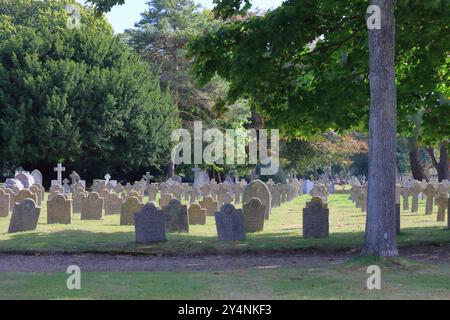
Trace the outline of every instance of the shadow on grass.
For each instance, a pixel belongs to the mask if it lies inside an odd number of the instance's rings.
[[[201,236],[189,234],[167,234],[167,242],[143,245],[135,243],[135,235],[133,231],[115,232],[111,233],[93,232],[82,230],[66,230],[46,233],[34,232],[21,233],[10,235],[6,239],[0,240],[0,252],[66,252],[71,253],[75,252],[116,253],[166,255],[190,255],[223,254],[266,253],[312,250],[322,252],[339,251],[357,249],[363,245],[364,232],[354,232],[332,233],[328,238],[320,239],[303,239],[300,232],[290,232],[264,233],[247,234],[247,241],[221,242],[214,236]],[[429,245],[443,243],[450,243],[450,232],[447,228],[435,226],[431,227],[411,228],[402,229],[402,233],[398,237],[398,246],[410,246]]]

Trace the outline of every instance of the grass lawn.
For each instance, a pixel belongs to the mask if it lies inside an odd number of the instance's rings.
[[[150,254],[207,254],[257,252],[300,249],[307,248],[340,249],[356,248],[362,246],[365,221],[365,214],[355,207],[348,198],[349,194],[336,194],[329,197],[330,218],[330,237],[326,239],[302,239],[302,232],[301,211],[310,196],[303,196],[272,210],[271,219],[265,223],[264,232],[249,234],[246,241],[229,243],[217,241],[214,217],[208,217],[206,226],[191,226],[190,234],[169,234],[167,242],[158,244],[144,245],[135,244],[134,226],[119,226],[119,215],[108,216],[102,221],[81,221],[79,215],[74,215],[72,225],[46,225],[46,201],[42,207],[40,220],[36,231],[14,234],[7,234],[9,218],[0,218],[0,252],[48,252],[52,251],[77,252],[141,253]],[[450,242],[450,232],[446,227],[446,222],[436,222],[436,212],[429,216],[424,215],[424,201],[420,202],[419,213],[402,212],[402,233],[398,238],[399,246]]]
[[[224,300],[247,299],[252,300],[275,299],[450,299],[450,268],[446,265],[436,265],[416,264],[402,259],[397,263],[361,258],[338,265],[329,265],[316,268],[284,268],[256,269],[228,272],[175,272],[81,273],[81,290],[69,290],[65,287],[68,275],[61,273],[0,273],[0,299],[196,299],[217,299]],[[367,272],[367,265],[376,264],[381,266],[381,290],[366,290]]]
[[[299,266],[278,266],[259,268],[249,268],[236,271],[158,272],[82,272],[82,290],[69,291],[66,287],[67,273],[0,273],[0,299],[228,299],[433,299],[450,299],[450,269],[448,263],[439,261],[419,263],[401,258],[395,261],[376,260],[372,258],[356,258],[350,261],[337,263],[325,263],[317,267]],[[311,249],[333,250],[359,248],[362,244],[365,220],[365,215],[348,200],[348,194],[336,194],[329,197],[330,219],[330,237],[326,239],[302,239],[301,210],[310,196],[304,196],[273,210],[271,218],[266,224],[263,232],[249,235],[246,241],[226,243],[217,241],[214,218],[208,217],[206,226],[192,226],[190,234],[170,234],[166,243],[139,246],[134,241],[134,228],[119,226],[119,216],[108,216],[102,221],[80,221],[79,216],[75,214],[72,225],[46,225],[46,203],[43,207],[37,231],[7,235],[9,219],[0,218],[0,252],[70,252],[74,253],[89,252],[178,255],[197,254],[227,254],[259,253]],[[444,222],[436,222],[436,213],[431,216],[424,216],[424,204],[422,200],[419,213],[402,212],[402,233],[398,238],[399,246],[450,243],[450,233]],[[366,290],[367,266],[374,264],[382,266],[382,290]]]

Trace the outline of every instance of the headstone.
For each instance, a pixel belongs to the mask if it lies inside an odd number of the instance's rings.
[[[5,190],[0,188],[0,217],[9,217],[9,214],[11,210],[10,205],[10,194]]]
[[[192,169],[195,175],[193,187],[199,189],[205,185],[207,185],[209,182],[209,176],[207,173],[196,167],[197,168]]]
[[[32,199],[36,204],[38,203],[37,196],[34,192],[33,194],[29,189],[22,189],[24,190],[20,190],[18,194],[15,197],[15,201],[16,203],[20,203],[24,201],[26,199]]]
[[[35,202],[31,199],[27,199],[20,203],[15,204],[12,215],[9,227],[8,233],[15,233],[19,232],[32,231],[36,230],[37,225],[39,218],[41,208],[36,206]]]
[[[326,204],[323,203],[322,199],[317,197],[312,199],[303,210],[303,238],[323,238],[328,237],[329,233],[329,210]]]
[[[261,202],[258,198],[252,198],[249,202],[243,205],[243,212],[244,220],[245,232],[250,233],[263,231],[265,218],[265,208]]]
[[[24,187],[22,183],[19,180],[15,179],[8,178],[5,182],[5,188],[10,189],[18,188],[20,190],[24,189]]]
[[[76,171],[73,171],[69,177],[71,178],[72,184],[73,185],[79,182],[81,179],[79,175]]]
[[[166,231],[170,233],[173,232],[184,232],[189,233],[189,221],[187,211],[187,206],[182,204],[178,199],[172,199],[167,206],[163,208],[166,220]]]
[[[254,180],[249,184],[245,187],[243,194],[243,203],[248,203],[253,198],[258,198],[261,202],[265,209],[265,220],[269,219],[271,207],[271,195],[269,190],[267,186],[262,181],[258,180]]]
[[[120,217],[120,225],[133,225],[134,223],[134,215],[140,211],[144,205],[137,197],[129,197],[123,204]]]
[[[15,179],[20,181],[22,183],[23,187],[27,189],[31,187],[35,182],[34,179],[29,172],[21,171],[15,175]]]
[[[81,215],[81,220],[102,220],[103,218],[103,211],[104,199],[100,197],[98,193],[94,192],[91,192],[83,202],[82,206]]]
[[[81,213],[82,209],[83,202],[84,202],[88,195],[88,193],[86,192],[81,191],[74,194],[73,203],[73,213],[77,213],[77,214]]]
[[[214,213],[218,211],[218,202],[214,200],[212,196],[205,196],[202,201],[199,202],[200,206],[206,210],[208,216],[213,216],[216,214]]]
[[[38,170],[36,169],[31,172],[31,176],[32,176],[35,182],[35,184],[38,184],[42,186],[43,184],[43,178],[42,173]]]
[[[63,188],[64,194],[68,194],[71,193],[71,188],[69,184],[69,179],[65,178],[63,181]]]
[[[72,201],[65,198],[65,196],[61,194],[57,194],[57,195],[47,202],[47,224],[71,224],[72,210]]]
[[[33,185],[29,188],[30,192],[31,192],[37,195],[37,206],[41,206],[41,204],[43,200],[43,196],[42,191],[39,186],[35,184],[36,185]]]
[[[424,191],[426,197],[425,214],[427,215],[431,215],[433,212],[433,204],[434,198],[436,194],[437,190],[437,185],[432,183],[428,183]]]
[[[163,209],[164,208],[168,205],[171,200],[174,199],[173,194],[167,193],[162,195],[159,201],[159,207]]]
[[[107,197],[105,199],[105,215],[110,215],[121,214],[123,202],[122,198],[117,194],[113,192],[114,193],[109,193]]]
[[[205,225],[206,223],[206,209],[200,208],[202,207],[198,204],[192,204],[188,210],[189,222],[190,225]]]
[[[62,172],[66,171],[65,170],[65,167],[61,167],[63,166],[59,163],[58,162],[57,167],[54,168],[54,171],[57,172],[57,180],[60,186],[61,184],[62,186]]]
[[[164,212],[160,209],[156,208],[153,203],[147,203],[140,211],[134,215],[135,224],[136,242],[139,243],[150,243],[166,241],[165,221],[165,217]]]
[[[236,210],[232,204],[226,204],[222,206],[220,212],[215,212],[216,227],[219,241],[234,241],[245,240],[246,237],[244,225],[244,220],[243,213],[241,209]]]

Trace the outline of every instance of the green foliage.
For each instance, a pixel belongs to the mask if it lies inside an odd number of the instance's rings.
[[[0,126],[2,130],[0,137],[0,161],[8,167],[23,165],[30,168],[39,167],[45,172],[57,161],[62,161],[80,171],[84,178],[101,177],[107,171],[116,176],[167,163],[170,153],[170,133],[177,124],[177,112],[170,94],[160,90],[158,79],[148,71],[147,65],[112,33],[112,29],[103,18],[96,16],[92,10],[81,9],[82,20],[80,29],[69,29],[65,26],[69,15],[64,8],[73,1],[42,1],[20,0],[0,7],[0,25],[7,26],[8,33],[2,33],[0,44]]]
[[[367,1],[308,0],[302,1],[290,0],[263,16],[256,16],[226,22],[217,30],[197,39],[190,44],[190,53],[194,60],[194,74],[204,84],[217,75],[231,82],[228,98],[232,101],[243,97],[251,100],[253,106],[269,118],[268,124],[282,129],[289,135],[309,136],[332,129],[340,131],[356,127],[367,126],[369,110],[368,59],[367,29],[364,17],[368,5]],[[446,91],[448,84],[448,58],[450,39],[448,20],[450,9],[446,0],[421,1],[415,0],[398,0],[397,5],[397,50],[396,60],[400,130],[410,131],[412,125],[405,116],[416,112],[418,108],[425,108],[424,123],[424,140],[439,140],[448,139],[450,109],[447,105],[438,105],[438,92]],[[227,17],[234,12],[243,13],[236,9],[244,2],[245,6],[249,1],[221,0],[216,8],[216,14]]]

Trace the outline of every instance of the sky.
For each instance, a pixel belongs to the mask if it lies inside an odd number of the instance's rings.
[[[146,2],[149,0],[126,0],[124,5],[114,7],[111,12],[107,14],[108,20],[112,25],[116,33],[122,33],[125,29],[132,28],[136,22],[140,21],[140,13],[144,11],[147,7]],[[282,0],[254,0],[252,1],[254,8],[267,9],[275,8],[282,3]],[[205,7],[211,9],[213,8],[213,0],[197,0],[195,1],[201,4]]]

